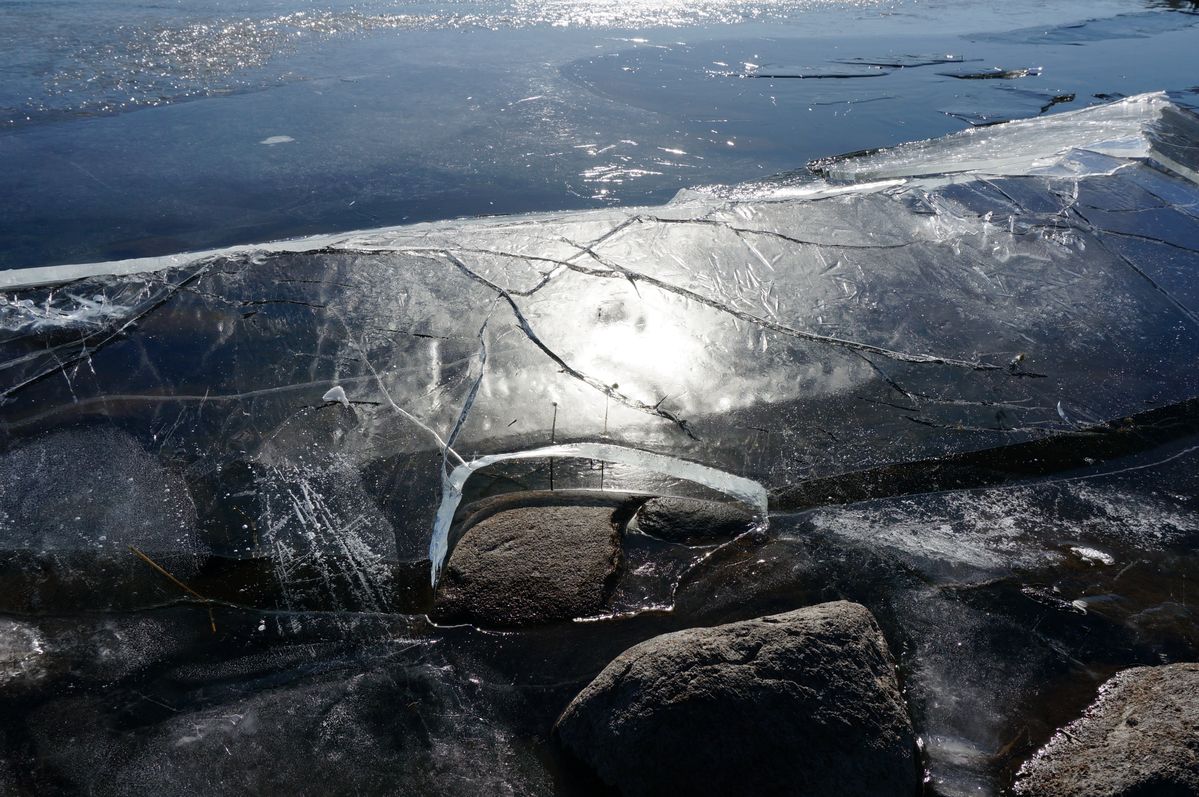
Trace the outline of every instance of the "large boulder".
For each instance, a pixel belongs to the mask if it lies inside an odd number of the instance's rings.
[[[920,785],[915,734],[896,680],[894,664],[877,623],[865,607],[850,602],[833,602],[757,619],[666,634],[638,644],[616,658],[569,705],[556,723],[555,734],[564,748],[625,795],[763,795],[867,797],[913,797]]]
[[[639,530],[668,541],[686,543],[711,541],[735,536],[753,528],[755,521],[754,515],[741,505],[677,497],[659,497],[648,500],[638,511],[637,518]]]
[[[1083,716],[1062,730],[1018,772],[1015,792],[1026,797],[1199,797],[1199,662],[1123,670],[1100,687],[1099,697]]]
[[[605,606],[621,564],[621,534],[611,506],[530,506],[497,512],[472,525],[455,546],[438,585],[432,616],[440,622],[467,622],[482,626],[505,627],[565,620],[596,614]]]

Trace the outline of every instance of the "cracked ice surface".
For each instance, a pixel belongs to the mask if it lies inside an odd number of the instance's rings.
[[[1157,94],[1095,108],[985,129],[817,165],[824,178],[790,178],[731,188],[685,192],[666,206],[424,224],[156,259],[0,273],[0,456],[15,464],[61,428],[118,428],[188,483],[204,542],[216,555],[270,562],[280,583],[345,584],[337,599],[368,608],[386,604],[390,566],[426,556],[446,470],[481,456],[573,443],[605,443],[695,462],[781,491],[812,478],[1041,440],[1085,438],[1102,424],[1199,397],[1199,280],[1198,121]],[[612,463],[559,469],[558,486],[671,491],[669,474]],[[515,486],[539,486],[543,471],[521,471]]]

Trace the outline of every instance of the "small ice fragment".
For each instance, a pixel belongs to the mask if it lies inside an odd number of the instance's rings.
[[[1070,550],[1086,562],[1093,564],[1113,565],[1115,561],[1114,557],[1107,553],[1094,548],[1082,546],[1070,546]]]
[[[292,143],[296,140],[290,136],[281,135],[277,136],[272,136],[264,139],[259,142],[261,144],[270,146],[287,143]]]
[[[1069,418],[1063,407],[1062,403],[1059,399],[1056,406],[1057,413],[1062,420],[1068,424],[1073,425],[1073,421]]]
[[[1075,599],[1071,604],[1074,608],[1082,614],[1087,614],[1087,602],[1082,599]]]
[[[1008,69],[998,67],[994,67],[984,70],[972,72],[940,73],[944,76],[967,80],[998,79],[1015,79],[1040,76],[1043,71],[1043,67],[1036,66],[1024,68]]]
[[[336,401],[347,407],[349,406],[349,401],[343,387],[339,385],[330,389],[322,396],[322,400],[329,402]]]

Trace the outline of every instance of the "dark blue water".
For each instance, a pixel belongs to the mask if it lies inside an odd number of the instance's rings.
[[[1119,0],[1097,3],[784,2],[780,0],[690,3],[491,2],[319,4],[282,0],[162,4],[26,0],[0,5],[0,269],[152,255],[308,234],[481,214],[663,202],[684,186],[734,182],[802,167],[810,158],[929,137],[975,125],[1077,108],[1113,96],[1165,88],[1185,103],[1199,75],[1199,18],[1187,9]],[[1024,77],[964,79],[999,71]]]

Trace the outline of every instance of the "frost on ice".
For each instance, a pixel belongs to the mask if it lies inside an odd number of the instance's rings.
[[[915,463],[949,465],[982,452],[1061,442],[1060,455],[1090,456],[1135,420],[1199,397],[1199,185],[1199,121],[1160,95],[1144,95],[1108,105],[812,165],[814,175],[681,194],[665,206],[425,224],[145,260],[0,273],[0,472],[10,474],[63,429],[106,430],[136,440],[142,455],[185,484],[199,542],[178,531],[179,548],[254,564],[287,594],[295,583],[339,606],[385,605],[396,569],[426,562],[447,475],[456,467],[492,456],[463,489],[582,488],[683,492],[712,488],[631,462],[495,457],[557,445],[606,445],[694,464],[764,486],[782,508],[878,492],[838,490],[861,475]],[[62,468],[45,478],[114,491],[108,481]],[[49,503],[20,509],[30,521],[64,529]]]

